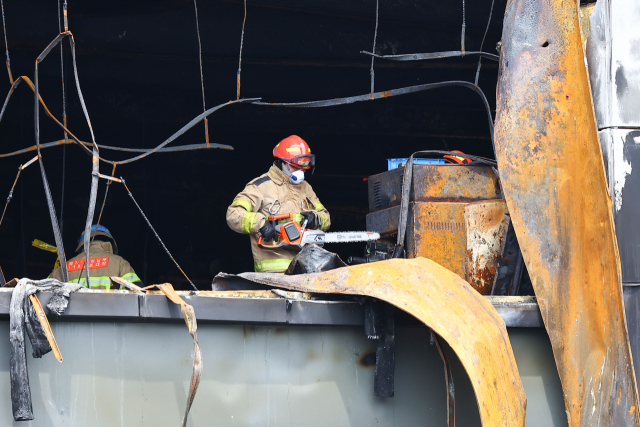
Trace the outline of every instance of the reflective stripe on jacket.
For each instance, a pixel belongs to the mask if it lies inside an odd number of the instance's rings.
[[[111,282],[110,277],[115,276],[120,277],[141,286],[141,281],[129,263],[121,257],[112,253],[112,248],[109,242],[94,240],[91,244],[89,250],[89,260],[90,289],[120,289],[120,285]],[[86,279],[86,271],[84,267],[85,254],[83,250],[79,255],[67,261],[68,276],[71,283],[80,283],[84,286],[87,286]],[[62,272],[58,266],[49,276],[62,281]]]
[[[254,260],[255,271],[281,272],[286,270],[290,262],[299,253],[299,248],[289,248],[267,249],[260,248],[257,244],[260,229],[270,214],[269,209],[272,205],[276,208],[281,204],[277,214],[286,214],[290,213],[299,214],[304,211],[312,211],[317,214],[321,230],[326,231],[330,228],[330,217],[329,213],[319,200],[308,182],[304,181],[298,185],[291,184],[288,177],[274,164],[267,173],[253,180],[234,198],[233,203],[228,207],[226,218],[229,227],[236,232],[250,235],[251,247]],[[295,215],[293,219],[300,221],[300,215]]]

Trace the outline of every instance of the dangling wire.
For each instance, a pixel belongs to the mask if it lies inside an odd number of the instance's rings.
[[[104,208],[106,203],[108,192],[109,189],[112,181],[111,180],[107,180],[107,181],[103,202],[100,211],[99,216],[97,221],[97,225],[101,224],[100,223]],[[111,176],[112,178],[115,177],[116,164],[114,164]]]
[[[168,255],[187,280],[195,290],[199,290],[197,288],[189,278],[173,257],[164,243],[148,219],[140,207],[127,186],[124,179],[121,177],[119,180],[124,186],[129,196],[139,210],[141,214],[147,223],[149,227],[156,237]],[[102,176],[100,177],[107,178]]]
[[[63,50],[63,43],[60,43],[61,70],[62,88],[62,106],[63,112],[64,138],[65,142],[68,138],[68,135],[66,131],[67,125],[66,102],[66,85]],[[62,172],[61,195],[60,210],[59,214],[60,230],[63,234],[63,217],[65,193],[66,158],[66,144],[63,144],[62,155]],[[58,0],[58,16],[59,32],[62,32],[61,7],[60,0]],[[66,17],[66,11],[65,13],[65,19]]]
[[[489,29],[492,17],[492,13],[494,5],[494,0],[492,0],[489,17],[488,20],[487,24],[483,37],[480,48],[479,50],[482,51],[484,42]],[[479,81],[479,77],[481,66],[482,57],[480,55],[475,78],[475,85],[477,86]]]
[[[376,54],[375,53],[376,47],[376,43],[378,27],[378,18],[379,4],[379,0],[376,0],[376,22],[375,27],[373,44],[372,53]],[[371,85],[370,92],[372,95],[375,91],[374,86],[374,62],[375,56],[372,56],[371,61],[370,75],[371,81]]]
[[[240,48],[239,57],[239,65],[237,73],[237,100],[241,99],[240,98],[241,76],[241,66],[242,54],[243,42],[245,27],[247,11],[246,6],[246,0],[244,0],[244,16],[242,28]]]
[[[462,6],[463,10],[462,15],[462,19],[461,40],[461,56],[465,56],[465,39],[466,21],[465,14],[466,16],[465,0],[462,0]]]
[[[2,11],[3,26],[4,32],[5,49],[6,55],[6,63],[9,77],[10,81],[11,86],[14,82],[10,66],[10,61],[8,48],[6,27],[3,0],[0,0],[0,4]]]
[[[66,33],[68,30],[68,26],[67,7],[67,0],[64,0],[64,9],[63,11],[64,27]]]
[[[112,180],[107,179],[107,181],[103,202],[100,210],[99,217],[97,221],[96,225],[100,225],[101,218],[106,202],[109,188],[111,184]],[[114,164],[113,167],[111,178],[114,178],[115,174],[116,164]],[[83,269],[80,274],[81,278],[84,271],[84,266],[83,264]],[[95,234],[91,239],[91,242],[93,242],[95,238]]]
[[[35,156],[35,157],[25,164],[19,166],[17,174],[12,187],[6,200],[6,203],[1,217],[0,218],[0,225],[2,224],[8,205],[12,199],[14,190],[17,183],[19,179],[21,172],[38,159],[38,156]]]
[[[200,32],[199,31],[199,21],[196,0],[194,0],[194,4],[196,23],[196,28],[197,32],[199,49],[198,48],[199,56],[200,72],[202,93],[203,107],[203,111],[206,111],[205,90],[204,86],[203,71],[202,53]],[[204,118],[205,134],[205,140],[208,148],[210,148],[209,140],[208,123],[208,118]]]

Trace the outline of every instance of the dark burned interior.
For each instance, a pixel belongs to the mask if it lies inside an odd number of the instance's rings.
[[[386,158],[405,157],[418,150],[455,150],[494,159],[485,107],[477,94],[464,87],[449,87],[349,105],[320,108],[295,108],[238,104],[225,107],[208,117],[211,142],[232,145],[233,151],[216,149],[156,154],[117,168],[116,177],[121,175],[173,255],[199,289],[209,289],[212,277],[219,271],[235,273],[254,269],[248,239],[231,231],[225,223],[225,209],[248,181],[266,171],[272,162],[271,148],[281,139],[294,133],[307,140],[317,157],[317,168],[307,179],[332,215],[332,230],[363,230],[368,209],[366,177],[387,170]],[[80,82],[98,144],[149,149],[159,144],[203,111],[194,2],[185,0],[74,2],[69,1],[69,26],[75,37]],[[241,97],[259,97],[268,102],[302,102],[366,94],[371,91],[370,57],[359,52],[372,49],[376,20],[376,1],[251,0],[246,3],[246,20],[242,54]],[[386,55],[460,50],[463,1],[415,1],[379,0],[376,53]],[[0,231],[0,263],[6,277],[44,278],[51,272],[56,255],[30,246],[35,238],[55,245],[39,168],[36,163],[22,172]],[[203,76],[207,109],[236,98],[236,78],[244,9],[243,1],[197,1],[202,50]],[[112,184],[101,221],[115,236],[122,255],[131,262],[145,284],[171,282],[178,289],[188,289],[189,285],[168,257],[121,185]],[[85,223],[90,190],[91,158],[80,147],[68,144],[43,150],[43,160],[62,229],[67,258],[71,258]],[[33,79],[35,59],[59,32],[57,1],[5,2],[6,29],[13,76],[27,75]],[[478,56],[402,62],[375,59],[375,92],[448,80],[475,81]],[[12,96],[0,125],[3,154],[34,145],[34,95],[23,83]],[[493,12],[482,51],[496,53],[506,0],[465,2],[465,50],[479,51],[492,7]],[[39,67],[40,93],[55,117],[62,118],[62,90],[60,52],[57,47]],[[68,126],[82,141],[92,141],[74,85],[69,43],[64,41],[64,52]],[[36,155],[32,152],[2,159],[0,194],[9,193],[18,167]],[[478,82],[494,113],[497,63],[484,58]],[[41,143],[63,139],[63,131],[42,113],[40,124]],[[201,122],[169,146],[205,143]],[[326,245],[344,258],[362,253],[363,243]],[[101,156],[117,160],[132,157],[132,153],[101,150]],[[97,208],[99,212],[107,181],[100,180]],[[7,76],[0,80],[6,94],[11,86]],[[110,175],[112,166],[101,163],[100,172]]]

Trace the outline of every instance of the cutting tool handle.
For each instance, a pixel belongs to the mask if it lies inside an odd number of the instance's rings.
[[[292,246],[300,246],[300,245],[306,224],[306,220],[301,224],[299,224],[293,220],[293,213],[277,215],[271,215],[266,219],[274,223],[279,220],[287,219],[291,220],[276,227],[277,233],[277,243],[273,245],[264,244],[264,240],[261,235],[258,240],[258,246],[262,248],[271,249]]]
[[[260,236],[257,243],[259,247],[269,249],[273,249],[282,247],[287,245],[287,243],[281,241],[278,243],[274,245],[268,245],[263,243],[264,241],[262,237],[263,236]]]
[[[289,214],[270,215],[268,218],[269,221],[276,221],[286,219],[291,219],[289,220],[293,221],[293,213],[287,213]]]

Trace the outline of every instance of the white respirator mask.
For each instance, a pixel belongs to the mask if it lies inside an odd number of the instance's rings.
[[[304,180],[304,171],[302,170],[298,170],[294,172],[289,176],[289,180],[291,184],[297,185],[301,184]]]
[[[283,163],[283,167],[282,169],[285,174],[289,177],[289,182],[294,185],[298,185],[302,183],[304,180],[304,171],[302,170],[297,170],[293,172],[290,171],[290,167],[287,163]]]

